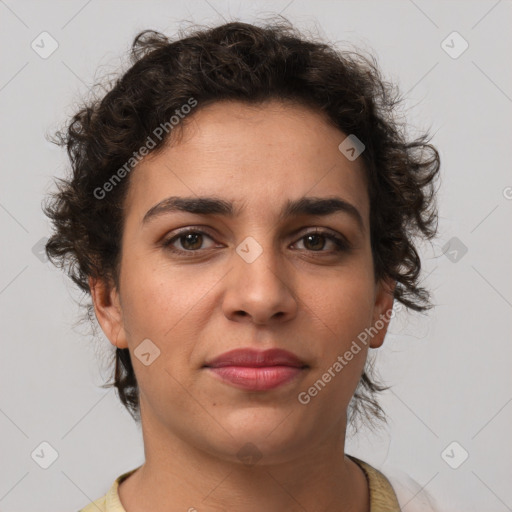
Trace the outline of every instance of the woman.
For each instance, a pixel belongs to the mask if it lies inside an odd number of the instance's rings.
[[[46,247],[50,260],[66,268],[73,281],[92,298],[90,308],[115,350],[114,384],[124,405],[142,426],[146,463],[118,477],[107,493],[82,511],[262,511],[397,511],[401,505],[388,479],[375,468],[344,451],[347,425],[384,418],[375,395],[385,388],[373,381],[367,359],[370,350],[382,346],[395,301],[419,312],[431,308],[428,291],[418,286],[420,262],[412,237],[433,238],[437,225],[433,183],[439,171],[439,155],[425,137],[409,142],[395,116],[398,93],[382,79],[374,61],[303,38],[285,21],[262,27],[236,22],[192,33],[174,42],[154,31],[140,32],[132,46],[132,65],[107,93],[79,110],[57,142],[67,146],[73,172],[44,209],[56,228]]]

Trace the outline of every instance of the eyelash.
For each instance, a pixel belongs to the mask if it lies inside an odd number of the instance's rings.
[[[308,232],[303,235],[297,240],[299,241],[309,235],[320,235],[331,241],[335,244],[335,249],[328,251],[321,250],[317,251],[309,250],[305,249],[306,251],[314,254],[317,253],[321,254],[324,253],[330,254],[334,253],[347,252],[350,248],[350,244],[345,239],[332,234],[328,231],[318,229]],[[168,250],[177,254],[182,254],[188,256],[192,256],[201,251],[201,249],[191,250],[185,250],[177,249],[171,245],[176,241],[188,234],[198,234],[205,235],[213,240],[213,237],[206,232],[199,229],[190,228],[186,228],[168,239],[162,242],[162,246]]]

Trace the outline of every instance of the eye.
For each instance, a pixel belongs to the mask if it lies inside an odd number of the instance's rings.
[[[345,238],[335,235],[329,231],[317,229],[304,234],[297,243],[302,242],[305,246],[304,250],[309,252],[332,253],[346,252],[350,249],[350,245]],[[213,242],[213,238],[203,231],[196,228],[188,228],[182,230],[170,238],[162,242],[163,247],[175,253],[187,255],[192,255],[198,252],[202,249],[204,250],[215,247],[215,245],[206,248],[202,247],[206,237]],[[330,250],[323,250],[326,245],[326,240],[330,242],[332,247]],[[176,247],[176,242],[180,244],[182,248]]]
[[[205,237],[213,241],[212,237],[211,237],[203,231],[196,229],[184,229],[169,239],[164,241],[162,244],[165,248],[177,253],[186,253],[197,252],[202,246]],[[175,242],[179,242],[181,249],[175,246]]]
[[[300,238],[299,242],[302,241],[305,249],[311,252],[320,252],[329,253],[347,251],[350,247],[348,242],[343,238],[335,235],[328,231],[322,230],[315,230],[307,233]],[[327,239],[335,248],[326,251],[322,249],[326,246],[325,240]]]

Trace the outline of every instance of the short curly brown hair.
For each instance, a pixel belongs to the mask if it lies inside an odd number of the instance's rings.
[[[257,105],[272,99],[297,102],[326,113],[326,119],[344,133],[354,135],[366,145],[363,153],[370,203],[370,233],[375,279],[389,277],[397,281],[393,297],[408,308],[420,312],[431,308],[430,293],[418,284],[421,264],[413,238],[433,238],[437,231],[434,179],[440,168],[439,152],[430,144],[427,133],[410,141],[396,109],[402,98],[396,86],[384,80],[373,56],[363,56],[359,51],[342,51],[312,37],[306,39],[283,17],[262,26],[233,21],[216,27],[197,27],[173,41],[158,31],[146,30],[136,35],[131,48],[131,67],[113,82],[106,94],[83,103],[64,129],[57,132],[52,141],[67,148],[72,170],[69,180],[57,179],[58,192],[51,193],[43,209],[55,228],[46,245],[46,252],[51,262],[63,269],[86,295],[91,295],[87,278],[108,278],[117,287],[123,219],[123,203],[130,182],[129,176],[113,186],[106,197],[99,199],[97,191],[127,162],[155,128],[165,123],[192,97],[198,102],[196,109],[221,100],[236,100]],[[140,421],[139,389],[128,349],[116,348],[114,380],[103,387],[117,387],[120,400],[136,421]],[[368,420],[386,418],[374,395],[387,388],[371,379],[372,364],[368,362],[350,405],[349,420],[363,412]],[[157,140],[153,152],[163,149],[168,136]],[[89,320],[95,319],[91,302],[87,306]]]

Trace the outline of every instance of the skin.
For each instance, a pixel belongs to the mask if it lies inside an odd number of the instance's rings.
[[[328,123],[321,113],[300,105],[272,101],[256,107],[237,102],[219,102],[198,110],[185,121],[183,136],[158,154],[149,154],[131,174],[125,209],[119,289],[102,279],[90,281],[96,316],[106,336],[116,347],[129,348],[139,386],[146,463],[119,486],[119,497],[127,512],[158,511],[207,511],[236,510],[244,512],[278,511],[369,512],[368,484],[362,470],[344,454],[347,407],[363,371],[369,345],[361,344],[361,351],[305,406],[296,397],[314,384],[359,335],[392,308],[394,281],[374,281],[369,231],[369,202],[362,160],[349,161],[337,148],[346,135]],[[283,348],[293,352],[310,365],[297,379],[270,391],[247,392],[220,381],[202,367],[208,359],[238,347]],[[167,213],[142,226],[142,218],[149,209],[169,196],[217,196],[242,209],[236,218],[180,212]],[[364,233],[350,215],[338,212],[326,217],[301,216],[280,221],[278,217],[284,201],[305,196],[342,198],[356,207],[363,217]],[[206,232],[202,239],[176,239],[172,246],[189,254],[176,255],[159,243],[189,225]],[[338,253],[329,238],[303,238],[316,227],[347,237],[352,249]],[[147,337],[160,349],[160,355],[147,367],[132,352]],[[249,264],[235,250],[248,235],[256,239],[264,252]],[[262,457],[248,466],[236,454],[249,441]],[[371,348],[382,346],[388,323],[368,343]]]

